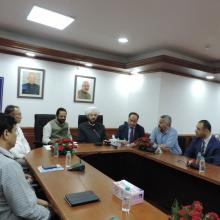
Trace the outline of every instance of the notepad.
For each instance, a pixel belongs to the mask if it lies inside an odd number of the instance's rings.
[[[82,192],[66,194],[64,198],[70,206],[76,206],[85,204],[93,202],[100,201],[100,200],[96,194],[92,191],[86,191]]]

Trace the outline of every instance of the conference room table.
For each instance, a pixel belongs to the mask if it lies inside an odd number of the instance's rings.
[[[74,163],[78,163],[80,157],[86,167],[84,172],[57,171],[45,173],[40,173],[36,167],[42,165],[60,164],[65,167],[65,156],[54,157],[51,152],[42,147],[33,150],[25,157],[35,177],[38,181],[47,196],[49,201],[54,209],[62,219],[85,219],[109,220],[114,216],[121,220],[145,219],[154,220],[167,219],[174,199],[185,205],[190,203],[195,200],[199,200],[203,203],[205,211],[213,211],[220,212],[220,204],[218,201],[220,197],[220,168],[210,164],[206,164],[206,172],[200,173],[196,170],[186,167],[187,158],[183,156],[174,155],[169,152],[165,152],[161,154],[152,154],[141,151],[136,148],[125,147],[115,148],[111,146],[96,146],[93,144],[79,144],[75,154],[72,158]],[[132,206],[129,214],[121,212],[121,201],[112,194],[112,185],[113,181],[117,181],[125,179],[144,190],[145,198],[145,202]],[[64,199],[65,194],[76,192],[86,191],[87,190],[93,190],[102,201],[75,207],[70,207]]]
[[[109,220],[113,217],[116,217],[121,220],[135,220],[148,219],[167,220],[169,216],[149,203],[145,201],[144,202],[131,207],[129,214],[127,214],[121,211],[121,200],[116,197],[112,194],[112,188],[113,180],[86,162],[82,161],[85,165],[85,172],[71,172],[66,170],[60,171],[55,171],[44,173],[40,173],[37,168],[42,165],[60,164],[65,167],[65,156],[54,157],[51,152],[42,147],[33,150],[25,157],[35,177],[41,186],[53,208],[62,219],[69,220]],[[100,198],[100,202],[98,202],[72,207],[71,208],[64,199],[65,194],[86,191],[91,189]],[[91,144],[87,145],[78,145],[77,154],[84,155],[89,155],[100,152],[107,153],[114,152],[115,150],[108,147],[98,147],[98,148]],[[72,158],[72,162],[75,163],[79,162],[79,157],[75,155]]]

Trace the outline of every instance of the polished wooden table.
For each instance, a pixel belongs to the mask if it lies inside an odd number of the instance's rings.
[[[79,156],[106,175],[117,181],[123,179],[125,179],[141,188],[145,190],[145,199],[168,214],[175,198],[182,204],[190,204],[195,200],[199,200],[203,203],[205,211],[215,211],[220,213],[220,205],[219,201],[220,195],[220,167],[206,163],[206,170],[204,173],[200,173],[196,170],[186,167],[186,163],[189,158],[182,156],[174,155],[169,152],[165,152],[159,155],[143,152],[137,149],[129,148],[124,147],[116,150],[111,147],[96,147],[92,145],[83,145],[78,148]]]
[[[61,156],[58,158],[52,157],[51,152],[42,148],[34,149],[27,155],[26,159],[32,170],[34,175],[42,187],[53,207],[62,219],[73,220],[109,220],[114,216],[118,217],[121,220],[163,220],[168,219],[168,216],[157,208],[146,202],[132,206],[129,215],[121,212],[121,202],[119,199],[112,195],[112,184],[113,180],[86,162],[85,163],[86,167],[84,173],[76,172],[70,172],[66,170],[44,173],[40,173],[37,168],[38,166],[43,165],[58,164],[65,165],[65,157]],[[85,191],[87,190],[91,190],[95,192],[102,201],[75,207],[71,207],[65,202],[64,197],[65,194],[75,192]],[[129,152],[134,150],[127,148],[115,149],[111,147],[96,147],[90,144],[91,145],[78,145],[77,154],[86,157],[99,154],[107,154]],[[74,163],[79,161],[78,156],[74,155],[73,160]]]
[[[186,163],[189,158],[182,156],[178,155],[174,155],[169,152],[164,152],[161,154],[153,154],[144,152],[139,150],[135,148],[126,147],[116,148],[109,146],[104,146],[98,147],[92,144],[79,144],[77,149],[76,151],[77,155],[85,155],[83,156],[89,155],[106,153],[117,153],[130,152],[141,156],[156,162],[175,169],[188,174],[196,177],[210,182],[216,184],[220,186],[220,167],[210,164],[206,163],[206,172],[202,173],[199,173],[198,171],[188,167],[186,167]]]

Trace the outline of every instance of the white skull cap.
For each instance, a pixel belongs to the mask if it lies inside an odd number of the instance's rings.
[[[100,113],[97,107],[88,107],[85,111],[85,115],[87,115],[92,113],[96,113],[98,116]]]

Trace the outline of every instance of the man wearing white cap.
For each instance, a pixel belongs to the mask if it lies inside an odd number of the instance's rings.
[[[78,133],[78,137],[77,139],[79,143],[96,143],[101,142],[106,139],[105,129],[104,125],[96,121],[99,114],[99,112],[97,108],[95,107],[90,107],[86,109],[85,114],[87,117],[88,121],[84,122],[79,125]]]

